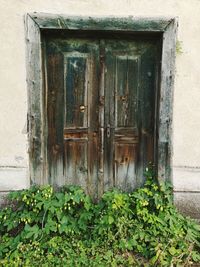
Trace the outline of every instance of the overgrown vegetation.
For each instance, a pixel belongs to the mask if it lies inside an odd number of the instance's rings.
[[[51,186],[37,187],[10,194],[10,206],[0,211],[0,266],[107,266],[188,266],[193,262],[200,262],[200,226],[194,221],[181,215],[173,205],[171,187],[167,184],[158,185],[153,179],[151,174],[147,173],[147,180],[143,187],[129,194],[114,190],[105,193],[99,203],[93,203],[89,196],[86,196],[81,188],[73,186],[61,189],[61,191],[54,191]]]

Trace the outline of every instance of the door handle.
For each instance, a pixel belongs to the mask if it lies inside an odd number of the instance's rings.
[[[110,136],[110,124],[108,124],[107,127],[107,132],[106,130],[107,134],[107,138],[111,137]]]

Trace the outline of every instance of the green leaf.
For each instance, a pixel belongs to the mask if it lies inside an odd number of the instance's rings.
[[[67,224],[69,220],[68,217],[64,216],[63,216],[61,220],[61,224]]]
[[[114,222],[114,218],[113,217],[109,215],[108,218],[108,223],[111,224]]]
[[[175,247],[171,247],[168,249],[171,255],[174,256],[177,252],[176,248]]]

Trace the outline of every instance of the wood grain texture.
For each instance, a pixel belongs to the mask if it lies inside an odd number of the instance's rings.
[[[115,111],[114,95],[115,93],[115,86],[116,72],[115,74],[116,67],[115,58],[114,58],[112,53],[109,49],[107,40],[105,41],[104,42],[104,47],[105,53],[104,57],[105,67],[104,82],[105,100],[104,113],[105,111],[104,132],[104,156],[105,160],[104,169],[104,191],[105,191],[115,186],[115,179],[114,172],[115,174],[114,165],[114,148],[113,144],[114,144]]]
[[[135,17],[133,16],[117,18],[112,16],[103,18],[99,17],[88,17],[74,16],[70,16],[63,14],[56,14],[40,13],[34,12],[36,13],[30,13],[30,16],[32,16],[41,29],[57,29],[80,30],[99,30],[122,31],[153,31],[164,32],[171,19],[166,17],[150,18]]]
[[[48,146],[48,158],[49,182],[59,186],[65,184],[79,184],[89,193],[96,198],[102,197],[103,192],[113,187],[117,187],[125,191],[133,189],[143,183],[143,177],[144,169],[150,160],[154,160],[154,136],[155,94],[156,90],[155,77],[156,66],[159,59],[156,54],[157,48],[157,41],[129,40],[124,40],[117,43],[111,40],[97,40],[54,38],[49,36],[46,40],[47,88]],[[84,110],[79,108],[84,106]]]
[[[62,53],[56,51],[52,49],[47,44],[47,73],[50,75],[47,75],[47,84],[48,88],[47,99],[47,110],[48,132],[48,159],[49,179],[49,183],[57,185],[62,185],[64,181],[62,177],[63,175],[63,156],[64,150],[63,146],[64,146],[63,140],[64,118],[64,68],[63,57]]]
[[[41,43],[40,30],[38,26],[35,22],[30,16],[26,16],[25,20],[26,32],[26,62],[27,76],[28,98],[28,124],[29,154],[29,163],[30,161],[29,169],[31,181],[32,184],[43,184],[43,170],[45,166],[43,164],[43,151],[42,147],[43,133],[43,114],[41,109],[43,102],[42,90],[43,86],[42,73]]]
[[[28,117],[30,176],[33,183],[42,184],[50,182],[54,183],[54,178],[50,177],[51,169],[51,162],[56,162],[61,167],[53,169],[60,178],[58,184],[66,183],[64,160],[66,156],[64,149],[73,143],[71,151],[80,150],[85,156],[87,150],[87,160],[81,162],[81,166],[87,165],[86,191],[92,194],[101,195],[104,189],[114,186],[116,182],[115,178],[110,179],[116,171],[115,164],[110,168],[108,162],[115,162],[116,156],[130,150],[129,144],[132,144],[132,149],[139,152],[130,153],[137,162],[136,177],[142,177],[145,163],[152,158],[158,167],[158,176],[160,180],[171,178],[172,138],[172,116],[173,92],[175,65],[175,49],[177,25],[177,20],[173,18],[138,18],[134,17],[122,18],[111,18],[71,17],[64,15],[57,15],[37,13],[27,15],[25,20],[27,51],[26,55],[27,59]],[[113,30],[113,36],[117,37],[116,46],[124,37],[123,33],[128,33],[133,41],[135,33],[148,33],[148,39],[151,33],[163,33],[162,44],[162,58],[161,71],[159,72],[160,65],[155,63],[144,53],[140,53],[145,46],[141,43],[131,50],[132,55],[126,55],[126,50],[122,48],[120,53],[109,54],[104,42],[96,42],[93,55],[80,58],[81,69],[86,69],[87,79],[82,74],[76,79],[75,70],[71,69],[73,88],[76,80],[76,85],[83,89],[88,80],[87,93],[83,96],[75,95],[73,104],[75,112],[66,119],[66,110],[58,111],[61,106],[66,107],[62,101],[69,102],[69,97],[62,92],[58,93],[59,102],[55,98],[53,86],[49,93],[47,71],[47,62],[45,45],[47,33],[51,29],[57,29],[57,36],[61,33],[66,39],[68,31],[90,33],[94,41],[94,31],[102,32],[101,39],[104,33],[108,33],[105,39]],[[79,50],[80,42],[71,42],[68,37],[66,41],[56,43],[52,40],[56,56],[54,60],[60,55],[60,61],[63,69],[59,71],[51,67],[55,77],[63,74],[63,79],[60,83],[60,88],[66,87],[66,75],[64,75],[66,66],[64,57],[66,53],[90,53],[92,48],[91,39],[86,39]],[[128,74],[133,68],[136,75],[125,75],[117,81],[116,70],[118,56],[118,70],[123,61]],[[54,149],[54,157],[49,161],[48,155],[51,144]],[[143,63],[146,59],[152,67],[152,73]],[[123,79],[123,89],[116,92],[117,82],[119,86]],[[156,87],[156,92],[152,98],[150,86]],[[133,96],[127,98],[127,94],[137,95],[136,99],[132,100]],[[56,114],[59,114],[60,121],[55,122]],[[121,144],[125,144],[128,148],[123,150]],[[72,129],[78,122],[78,130]],[[60,129],[58,133],[50,127]],[[47,106],[49,102],[53,103],[52,107]],[[98,155],[101,150],[101,157],[92,157]],[[148,115],[139,117],[138,113]],[[73,158],[76,153],[70,152]],[[106,89],[114,86],[114,90]],[[136,57],[132,56],[138,50]],[[160,58],[156,56],[157,63]],[[151,110],[153,105],[154,114]],[[137,79],[137,86],[134,85]],[[154,115],[154,122],[151,120]],[[140,38],[138,34],[136,40]],[[124,56],[128,58],[124,61]],[[47,133],[52,130],[52,134]],[[122,116],[124,112],[126,116]]]
[[[86,192],[96,198],[97,196],[97,191],[98,137],[98,78],[97,74],[99,65],[98,58],[97,41],[91,41],[80,39],[67,39],[59,38],[57,39],[50,37],[46,39],[47,72],[48,96],[47,106],[48,114],[48,159],[50,183],[57,185],[57,186],[75,184],[82,186]]]
[[[161,79],[159,103],[158,130],[158,180],[172,180],[172,160],[173,146],[172,142],[173,138],[172,126],[173,110],[173,93],[175,74],[175,69],[176,47],[176,39],[178,23],[176,18],[175,20],[174,18],[168,26],[163,36],[162,58],[161,73]]]
[[[99,61],[100,65],[99,80],[99,89],[98,87],[99,93],[99,99],[98,103],[99,109],[98,119],[99,129],[98,128],[99,133],[99,137],[98,156],[98,197],[99,197],[103,194],[104,190],[105,176],[105,169],[104,171],[105,164],[105,160],[104,156],[105,150],[105,116],[106,118],[105,111],[105,47],[105,43],[102,39],[99,43]]]
[[[65,127],[87,127],[88,123],[87,118],[88,120],[88,114],[87,110],[88,106],[88,102],[87,94],[88,96],[87,87],[88,89],[87,82],[88,84],[87,77],[88,75],[86,74],[87,70],[87,53],[82,53],[73,52],[69,53],[65,53],[64,58],[65,79],[64,77],[66,91],[65,89]]]
[[[149,161],[154,162],[154,147],[155,129],[154,124],[156,124],[155,117],[157,111],[155,105],[157,86],[155,79],[159,64],[159,42],[155,40],[143,41],[142,39],[135,41],[133,40],[129,41],[125,40],[117,42],[110,40],[106,40],[105,45],[105,67],[106,71],[105,76],[105,132],[104,136],[105,150],[104,185],[105,189],[115,186],[123,190],[127,191],[129,186],[131,190],[144,182],[144,171]]]
[[[117,56],[116,59],[116,91],[115,100],[116,110],[115,114],[116,116],[115,123],[117,127],[134,127],[136,122],[136,118],[137,94],[137,80],[138,76],[137,69],[138,71],[137,64],[137,59],[133,58],[132,59],[130,54],[126,56],[122,55],[124,56]]]

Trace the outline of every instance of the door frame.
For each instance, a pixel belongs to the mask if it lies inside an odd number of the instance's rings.
[[[137,17],[83,17],[53,14],[39,13],[26,13],[25,18],[26,46],[26,65],[27,79],[28,101],[28,112],[27,117],[28,139],[29,165],[29,173],[31,184],[44,184],[48,183],[47,170],[47,137],[46,112],[46,92],[47,94],[45,75],[44,76],[45,60],[42,55],[43,43],[43,33],[48,30],[55,30],[92,31],[113,32],[133,34],[140,34],[159,33],[162,37],[162,49],[159,88],[157,104],[156,125],[157,131],[156,135],[157,143],[156,150],[157,160],[156,164],[158,180],[160,181],[172,179],[172,155],[173,151],[172,134],[173,104],[173,92],[175,76],[176,37],[177,33],[178,21],[176,17],[149,18]]]

